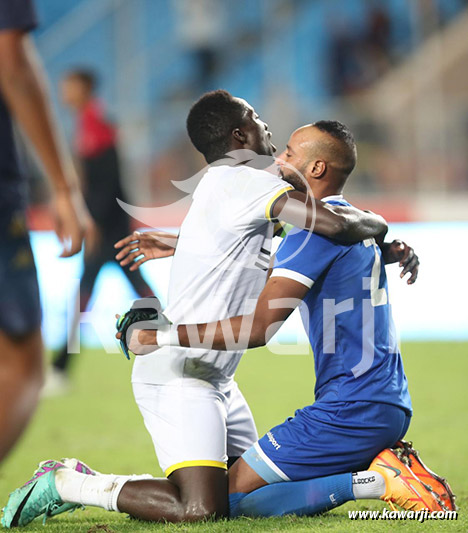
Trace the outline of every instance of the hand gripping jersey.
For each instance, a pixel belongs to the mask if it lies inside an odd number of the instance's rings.
[[[271,243],[274,226],[271,220],[271,214],[275,201],[292,188],[280,178],[262,170],[257,170],[244,165],[234,166],[223,165],[210,168],[202,178],[195,191],[190,209],[182,225],[172,265],[168,296],[168,306],[164,313],[174,323],[205,323],[253,312],[259,295],[264,286],[270,259]],[[225,352],[221,351],[167,346],[145,356],[135,357],[132,381],[136,383],[166,384],[173,383],[181,378],[194,382],[207,383],[221,390],[229,385],[244,350]]]

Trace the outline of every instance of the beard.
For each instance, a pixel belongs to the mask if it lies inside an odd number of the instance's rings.
[[[286,173],[282,170],[280,170],[281,178],[295,188],[295,190],[305,193],[307,193],[308,188],[301,173],[295,173],[288,169],[290,172]]]

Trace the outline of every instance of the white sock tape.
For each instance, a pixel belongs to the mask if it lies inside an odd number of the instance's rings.
[[[177,325],[170,324],[172,325],[164,325],[160,327],[157,331],[157,342],[158,346],[180,346],[180,342],[178,332]]]

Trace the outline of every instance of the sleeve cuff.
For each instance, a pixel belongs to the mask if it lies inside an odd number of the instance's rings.
[[[279,199],[286,193],[292,190],[295,190],[290,186],[286,186],[273,195],[268,202],[265,209],[265,216],[267,220],[272,221],[276,221],[276,218],[272,216],[272,211],[274,206]]]
[[[289,269],[283,268],[274,268],[272,273],[270,277],[282,277],[294,280],[304,285],[310,289],[313,285],[315,281],[298,272]]]

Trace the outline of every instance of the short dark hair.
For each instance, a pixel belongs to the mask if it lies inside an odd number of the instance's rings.
[[[342,123],[338,121],[326,120],[321,120],[314,123],[313,126],[329,134],[335,138],[345,143],[351,147],[355,146],[355,142],[354,137],[352,133],[348,127]]]
[[[329,135],[338,141],[340,146],[336,146],[333,150],[336,161],[342,165],[344,171],[349,175],[355,167],[357,159],[355,139],[349,128],[341,122],[333,120],[321,120],[312,124],[312,126]]]
[[[229,150],[231,133],[236,128],[242,125],[245,113],[245,107],[228,92],[224,90],[216,90],[204,94],[191,108],[186,121],[187,131],[191,141],[197,150],[203,154],[209,164],[223,157]]]
[[[66,78],[71,78],[76,79],[86,85],[90,92],[94,92],[98,85],[98,78],[96,74],[93,70],[85,68],[74,68],[76,69],[69,70],[66,75]]]

